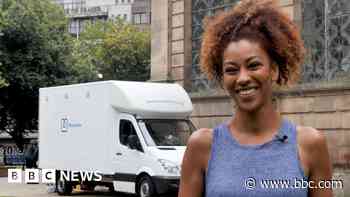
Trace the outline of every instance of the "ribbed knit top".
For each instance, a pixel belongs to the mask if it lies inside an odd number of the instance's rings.
[[[242,145],[234,138],[229,129],[228,123],[221,124],[214,128],[211,150],[211,154],[208,165],[208,170],[205,179],[205,196],[208,197],[307,197],[308,193],[308,188],[300,188],[302,185],[302,180],[307,181],[300,163],[297,146],[297,137],[296,126],[284,118],[275,138],[265,143],[257,145]]]

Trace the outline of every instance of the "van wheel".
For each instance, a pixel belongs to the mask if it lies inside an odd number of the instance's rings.
[[[56,190],[59,195],[70,195],[72,192],[73,188],[71,184],[67,181],[63,179],[64,180],[57,180],[56,183]]]
[[[81,184],[80,187],[81,185],[81,190],[92,191],[94,191],[95,187],[96,186],[92,183],[86,182],[88,183]]]
[[[149,176],[145,176],[141,178],[138,183],[138,193],[139,197],[154,197],[155,195],[156,194],[154,185],[150,177]]]
[[[107,184],[108,190],[110,193],[116,193],[116,191],[114,189],[114,185],[112,184]]]

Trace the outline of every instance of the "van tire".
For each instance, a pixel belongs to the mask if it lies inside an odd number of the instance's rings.
[[[58,179],[57,181],[56,179],[56,190],[59,195],[70,195],[72,192],[73,188],[72,184],[68,181],[63,179],[63,180]]]
[[[108,189],[108,191],[111,193],[116,193],[115,189],[114,191],[114,186],[112,185],[111,187],[109,184]]]
[[[96,186],[94,183],[90,182],[84,182],[84,183],[79,185],[81,185],[81,190],[91,191],[95,191],[94,190]]]
[[[138,196],[141,197],[153,197],[157,194],[156,193],[155,187],[152,180],[149,176],[144,176],[140,178],[137,185],[138,185],[137,192]]]

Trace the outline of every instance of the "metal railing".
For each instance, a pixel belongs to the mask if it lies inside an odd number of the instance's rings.
[[[65,14],[69,17],[82,17],[87,16],[85,17],[92,16],[103,16],[108,15],[108,6],[95,6],[93,7],[85,7],[70,9],[65,9]]]

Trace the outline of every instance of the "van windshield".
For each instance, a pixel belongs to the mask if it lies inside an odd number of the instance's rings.
[[[143,135],[148,146],[186,146],[189,137],[195,128],[189,120],[160,120],[149,119],[145,120],[138,120]]]

